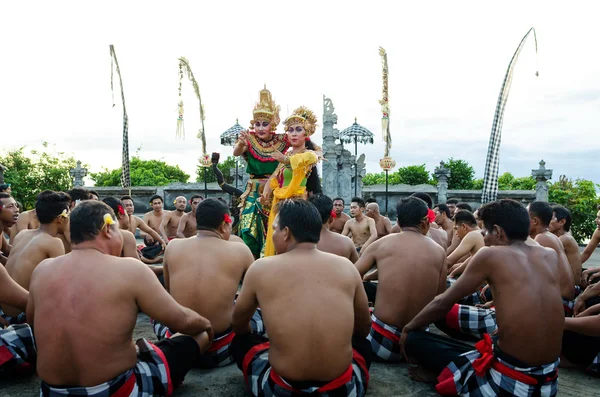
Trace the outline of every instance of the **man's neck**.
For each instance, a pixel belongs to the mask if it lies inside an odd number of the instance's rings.
[[[453,228],[453,224],[451,220],[448,218],[447,217],[441,225],[445,230]]]
[[[402,232],[412,232],[416,233],[420,235],[425,235],[422,230],[417,227],[402,227]]]
[[[360,213],[358,214],[353,218],[358,222],[361,222],[364,218],[365,217],[364,214]]]
[[[161,210],[154,210],[154,215],[158,216],[162,215],[163,209],[159,209]]]
[[[560,237],[567,233],[564,229],[561,228],[561,229],[556,230],[554,233],[557,237]]]
[[[40,231],[50,235],[50,236],[55,237],[57,236],[58,232],[58,230],[56,226],[51,223],[52,224],[40,224],[39,229]]]
[[[110,255],[110,253],[106,248],[101,246],[94,240],[95,241],[85,241],[81,243],[73,245],[72,246],[72,250],[75,251],[84,251],[82,250],[96,251],[102,254],[106,255]]]
[[[381,214],[375,214],[372,216],[372,220],[373,219],[377,222],[378,220],[382,218]]]
[[[541,226],[536,228],[531,236],[533,238],[535,238],[537,235],[542,234],[548,232],[548,227],[543,227]]]
[[[286,249],[285,253],[289,253],[293,251],[299,251],[316,250],[317,244],[313,243],[303,242],[305,243],[294,243],[292,244]]]
[[[183,210],[177,209],[176,208],[177,213],[182,214],[184,213],[184,208]]]

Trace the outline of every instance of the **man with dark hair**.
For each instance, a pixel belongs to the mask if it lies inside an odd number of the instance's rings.
[[[453,218],[456,211],[456,207],[458,203],[458,200],[456,199],[448,199],[445,204],[447,205],[450,211],[451,217],[452,218]]]
[[[428,208],[428,218],[430,222],[430,227],[427,233],[427,237],[429,237],[435,241],[440,246],[445,249],[448,247],[447,233],[440,229],[438,225],[434,223],[435,218],[435,214],[432,210],[433,204],[432,198],[427,193],[421,192],[415,192],[410,196],[416,197],[424,201]]]
[[[91,200],[98,201],[100,196],[97,192],[93,190],[89,190],[88,193],[90,201]]]
[[[33,271],[43,260],[60,256],[65,254],[63,242],[56,235],[63,234],[69,229],[69,207],[72,199],[64,192],[43,191],[38,195],[35,206],[37,215],[41,226],[35,230],[29,230],[22,233],[16,238],[6,265],[6,269],[10,276],[22,287],[29,291],[30,282]],[[16,323],[25,322],[24,313],[18,308],[3,305],[2,310],[7,316],[12,317]]]
[[[352,240],[358,253],[360,254],[361,250],[366,248],[377,239],[377,231],[375,221],[371,218],[364,216],[365,203],[363,199],[358,197],[354,197],[351,202],[350,209],[350,214],[354,217],[345,223],[342,235],[347,236],[351,235]]]
[[[88,201],[78,205],[71,214],[71,238],[73,245],[72,253],[45,261],[36,268],[31,280],[27,315],[34,325],[38,357],[37,373],[42,380],[41,393],[45,396],[84,395],[170,395],[173,386],[179,385],[192,365],[211,343],[213,334],[210,322],[195,312],[180,305],[166,292],[150,269],[139,261],[131,258],[119,258],[122,246],[122,235],[116,224],[113,211],[104,202]],[[133,331],[139,310],[181,333],[153,345],[144,339],[133,342]]]
[[[556,253],[542,247],[525,245],[529,226],[527,212],[520,203],[512,200],[500,200],[484,205],[479,212],[485,226],[485,242],[488,247],[478,251],[465,271],[453,286],[437,297],[404,327],[401,339],[404,354],[421,365],[416,371],[411,369],[411,375],[417,380],[438,382],[437,391],[442,394],[477,395],[535,395],[556,396],[558,385],[557,373],[564,320],[560,298],[560,286],[556,276],[558,272],[558,261]],[[499,333],[494,338],[487,334],[475,347],[419,330],[446,315],[456,301],[475,290],[487,279],[495,297]]]
[[[557,237],[548,230],[552,219],[553,211],[549,203],[538,201],[534,201],[528,207],[528,211],[530,219],[530,225],[529,234],[534,240],[544,247],[552,248],[558,255],[558,271],[556,275],[559,279],[564,308],[564,312],[566,316],[572,316],[575,303],[574,300],[577,294],[573,272],[566,256],[563,245],[559,238]]]
[[[190,200],[191,211],[183,215],[179,223],[176,233],[178,238],[186,238],[191,237],[195,235],[197,230],[197,209],[200,203],[204,200],[202,196],[198,194],[194,194]]]
[[[119,229],[122,235],[123,245],[120,257],[134,258],[139,259],[139,255],[137,249],[137,243],[134,235],[129,230],[129,217],[126,213],[121,201],[113,197],[105,197],[102,201],[110,207],[115,214]]]
[[[163,216],[169,212],[163,210],[163,198],[159,195],[153,195],[150,200],[150,204],[153,210],[148,212],[144,215],[143,219],[146,224],[156,232],[160,234],[160,230],[159,228],[162,221]],[[153,245],[156,241],[147,241],[151,244],[148,245]],[[145,239],[145,235],[143,232],[142,235]]]
[[[447,240],[449,244],[452,240],[452,238],[454,235],[454,227],[450,210],[446,204],[440,204],[442,203],[436,205],[433,209],[436,217],[435,220],[436,224],[440,226],[447,234]]]
[[[392,225],[390,220],[386,217],[381,215],[380,212],[379,206],[376,202],[372,202],[367,204],[365,213],[367,217],[371,218],[375,221],[377,233],[377,240],[391,233]]]
[[[370,362],[370,345],[366,339],[370,328],[369,310],[365,293],[357,270],[349,260],[317,249],[322,227],[322,219],[314,205],[302,200],[285,200],[280,203],[278,214],[273,225],[274,230],[273,239],[277,255],[257,260],[248,271],[234,310],[232,325],[236,335],[232,343],[233,356],[244,375],[253,396],[311,394],[343,396],[363,396],[366,392]],[[259,305],[271,339],[250,334],[250,319]]]
[[[460,243],[456,249],[448,257],[448,266],[454,266],[461,259],[466,256],[472,257],[477,251],[485,246],[484,239],[478,226],[475,218],[472,213],[466,210],[459,210],[455,213],[454,220],[454,228],[456,236],[460,239]],[[453,269],[454,271],[458,266]]]
[[[456,209],[455,212],[461,210],[466,210],[472,213],[473,211],[472,206],[469,204],[465,202],[461,202],[456,205]]]
[[[184,215],[187,204],[187,199],[183,196],[179,196],[174,200],[175,210],[168,213],[163,217],[160,225],[159,230],[164,241],[168,242],[177,237],[177,231],[181,220]]]
[[[71,198],[72,202],[70,208],[71,210],[82,201],[90,200],[90,196],[88,191],[82,188],[77,188],[77,187],[68,191],[67,193]]]
[[[11,184],[9,183],[2,183],[4,184],[0,184],[0,193],[5,193],[9,195],[13,194],[12,193]]]
[[[563,206],[559,205],[552,206],[553,212],[553,216],[549,226],[549,231],[557,236],[563,245],[565,254],[573,272],[573,277],[576,287],[582,288],[580,287],[582,271],[581,255],[579,251],[579,247],[577,242],[569,232],[572,220],[570,211]]]
[[[373,351],[379,360],[396,362],[401,361],[400,338],[402,328],[437,295],[445,291],[447,270],[445,251],[431,239],[426,237],[430,224],[428,217],[428,209],[424,201],[415,197],[408,197],[400,201],[397,206],[398,221],[403,233],[387,236],[377,241],[364,251],[356,265],[359,272],[363,276],[375,265],[379,284],[365,282],[364,286],[370,301],[376,303],[372,317],[372,325],[369,337]],[[364,279],[374,278],[373,272]]]
[[[347,221],[348,221],[352,218],[344,212],[345,205],[344,198],[338,197],[333,200],[333,209],[336,215],[335,219],[330,223],[329,228],[330,231],[336,233],[341,234]]]
[[[240,281],[254,260],[251,250],[244,244],[232,244],[228,241],[231,231],[231,219],[228,207],[216,199],[211,198],[201,201],[196,209],[197,223],[197,233],[195,237],[174,240],[169,244],[165,253],[164,262],[165,287],[177,302],[207,317],[213,327],[215,338],[206,355],[201,356],[195,364],[201,367],[210,368],[226,365],[234,361],[229,350],[234,335],[231,328],[231,318],[234,308],[234,302]],[[153,322],[154,329],[159,340],[171,334],[171,329],[157,322]],[[265,333],[259,310],[252,318],[253,333]]]
[[[135,236],[137,229],[139,228],[141,232],[146,233],[150,247],[146,247],[142,249],[144,258],[151,260],[155,259],[159,254],[163,252],[166,246],[166,242],[160,237],[159,233],[151,228],[139,217],[134,215],[135,208],[132,196],[121,196],[121,201],[126,213],[129,218],[129,225],[128,230]]]
[[[322,226],[319,243],[317,244],[317,248],[322,251],[334,254],[348,259],[354,264],[358,259],[358,255],[352,241],[349,237],[332,232],[329,228],[332,223],[338,218],[333,208],[333,202],[328,196],[322,195],[315,195],[308,199],[318,210],[322,220]]]
[[[2,244],[4,247],[4,235],[3,231],[7,228],[14,228],[13,226],[17,223],[19,216],[19,209],[16,202],[9,193],[0,193],[0,235],[2,235]],[[7,257],[0,253],[0,261],[2,265],[6,265]],[[12,248],[10,246],[5,253],[8,254]],[[11,238],[11,244],[13,244],[12,236]]]

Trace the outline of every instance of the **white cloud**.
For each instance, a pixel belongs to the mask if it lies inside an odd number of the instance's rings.
[[[282,108],[282,118],[297,105],[307,105],[321,117],[323,93],[334,101],[341,131],[355,120],[376,134],[376,144],[360,148],[367,154],[368,172],[379,172],[377,163],[383,152],[380,130],[381,69],[378,46],[386,48],[389,57],[391,122],[394,139],[392,155],[400,165],[426,163],[431,170],[442,159],[451,157],[468,159],[481,177],[496,100],[509,61],[519,41],[531,25],[537,28],[540,57],[535,57],[532,37],[521,53],[505,115],[501,169],[526,176],[542,157],[550,167],[570,176],[596,179],[597,159],[580,155],[600,150],[599,118],[600,100],[599,53],[594,50],[600,29],[596,22],[599,6],[594,2],[563,3],[507,1],[493,5],[479,2],[411,2],[305,1],[301,3],[266,1],[190,2],[108,1],[99,3],[38,1],[25,3],[13,2],[2,5],[3,60],[0,66],[2,150],[50,140],[90,165],[90,171],[120,166],[122,117],[119,86],[115,87],[116,108],[111,108],[109,44],[114,44],[123,76],[126,103],[130,121],[130,154],[142,145],[142,158],[163,158],[193,175],[201,148],[195,136],[198,125],[197,105],[190,82],[184,81],[186,141],[175,141],[178,75],[177,57],[188,57],[205,101],[208,150],[230,155],[232,149],[220,147],[218,136],[238,119],[245,126],[264,82]],[[533,76],[538,65],[540,77]]]

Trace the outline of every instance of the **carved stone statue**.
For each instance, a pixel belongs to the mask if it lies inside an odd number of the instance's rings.
[[[536,180],[536,201],[541,201],[548,202],[548,181],[552,176],[553,170],[549,170],[545,168],[545,161],[541,160],[539,164],[539,169],[532,170],[532,175]]]
[[[438,181],[437,185],[438,191],[438,203],[444,203],[447,201],[448,181],[451,175],[451,171],[445,165],[443,161],[441,161],[440,166],[435,168],[434,173]]]
[[[77,161],[76,166],[75,168],[70,169],[69,173],[74,179],[73,185],[76,187],[83,186],[84,186],[83,179],[87,174],[87,169],[82,167],[81,166],[81,161]]]

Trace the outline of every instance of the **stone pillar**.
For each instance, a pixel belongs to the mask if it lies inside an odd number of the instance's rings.
[[[6,167],[4,165],[0,164],[0,184],[4,184],[4,172],[6,169]]]
[[[76,187],[84,186],[83,179],[87,174],[87,169],[81,167],[81,161],[77,161],[76,166],[75,168],[70,169],[69,173],[74,179],[73,185]]]
[[[322,145],[324,161],[322,161],[322,185],[323,193],[329,197],[334,198],[340,195],[338,189],[338,157],[336,139],[339,139],[339,131],[333,127],[337,122],[337,116],[334,112],[334,108],[332,100],[323,96],[323,143]]]
[[[532,175],[536,180],[536,201],[548,202],[548,180],[551,179],[553,171],[545,168],[545,163],[543,159],[539,163],[540,168],[532,170]]]
[[[446,168],[444,162],[440,162],[440,166],[435,168],[434,173],[438,181],[437,185],[438,193],[438,198],[437,203],[446,203],[447,199],[448,184],[448,180],[451,174],[450,169]]]

